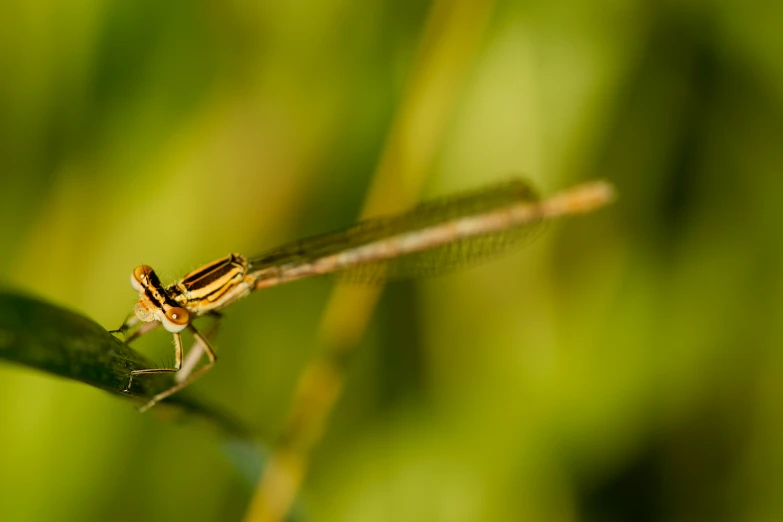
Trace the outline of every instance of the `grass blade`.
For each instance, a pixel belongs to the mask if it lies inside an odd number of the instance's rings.
[[[131,393],[124,392],[131,370],[152,367],[152,363],[143,356],[90,319],[71,311],[35,298],[12,292],[0,292],[0,359],[34,368],[42,371],[78,381],[127,398],[146,400],[174,384],[173,374],[158,374],[135,380]],[[182,412],[195,414],[209,420],[234,437],[247,438],[253,437],[251,431],[227,414],[194,398],[190,393],[179,393],[162,403]]]

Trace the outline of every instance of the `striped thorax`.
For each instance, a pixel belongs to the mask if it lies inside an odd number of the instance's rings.
[[[204,266],[188,274],[180,280],[164,288],[152,268],[146,265],[141,265],[135,268],[131,276],[131,285],[139,294],[139,300],[135,308],[136,317],[143,322],[160,321],[167,331],[174,333],[182,331],[192,319],[208,312],[218,310],[249,294],[256,280],[248,274],[248,262],[242,255],[232,254]]]
[[[252,290],[256,279],[248,274],[248,260],[240,254],[231,254],[198,269],[188,274],[179,281],[171,285],[168,289],[176,301],[189,310],[193,315],[198,316],[213,310],[218,310],[248,295]]]

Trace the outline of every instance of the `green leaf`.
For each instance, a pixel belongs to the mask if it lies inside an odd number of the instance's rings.
[[[63,308],[26,296],[10,292],[0,292],[0,358],[88,384],[123,397],[147,400],[175,383],[173,374],[156,374],[134,379],[131,393],[124,391],[129,379],[131,370],[155,367],[150,361],[88,318]],[[186,391],[174,395],[154,408],[159,409],[163,404],[182,413],[196,414],[215,424],[230,435],[244,439],[253,437],[252,432],[229,415],[196,399]]]

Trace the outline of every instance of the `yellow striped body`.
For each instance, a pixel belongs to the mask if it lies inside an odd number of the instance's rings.
[[[169,286],[166,290],[173,299],[195,316],[203,315],[208,312],[218,310],[249,294],[253,288],[256,279],[248,275],[248,263],[244,256],[237,254],[231,254],[191,272],[177,282]]]

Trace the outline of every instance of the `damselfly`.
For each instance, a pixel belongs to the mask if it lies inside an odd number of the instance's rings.
[[[611,184],[600,181],[583,184],[541,200],[527,183],[519,180],[513,181],[424,203],[405,213],[362,221],[346,230],[310,237],[281,246],[255,257],[232,254],[203,266],[164,288],[153,269],[146,265],[135,267],[129,282],[140,295],[133,314],[123,325],[122,331],[138,327],[128,338],[128,343],[161,325],[174,336],[175,360],[173,367],[132,370],[125,391],[130,391],[134,376],[178,372],[175,385],[151,398],[140,410],[146,410],[190,384],[214,365],[217,357],[207,335],[202,335],[191,323],[204,314],[219,316],[219,311],[256,290],[312,276],[339,272],[354,281],[382,281],[416,275],[441,273],[450,268],[479,260],[533,237],[540,223],[555,217],[592,211],[610,202],[615,195]],[[192,363],[184,367],[181,332],[187,328],[196,339],[192,350],[198,359],[203,351],[207,357],[207,363],[194,372]]]

